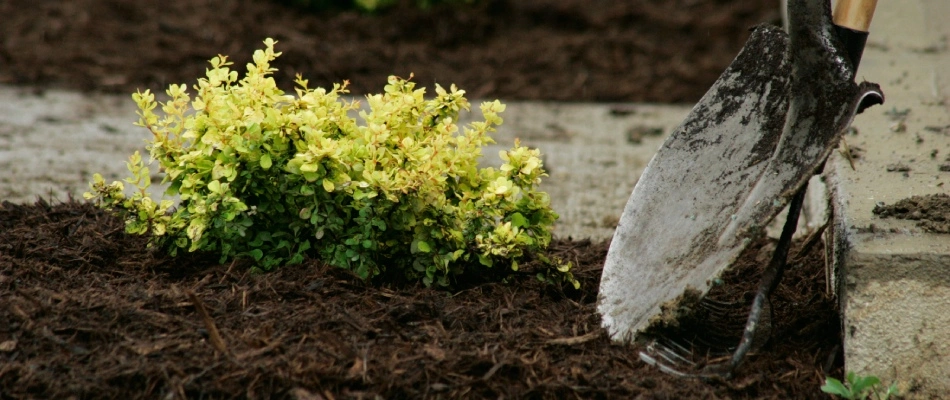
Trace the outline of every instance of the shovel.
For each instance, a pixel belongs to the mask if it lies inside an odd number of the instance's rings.
[[[788,0],[789,34],[774,26],[757,26],[740,53],[653,157],[637,183],[624,210],[609,249],[601,281],[598,310],[611,339],[628,342],[641,338],[650,328],[678,318],[677,310],[693,307],[706,294],[714,280],[731,265],[750,242],[762,235],[768,223],[788,205],[789,211],[783,232],[757,292],[741,342],[727,364],[707,367],[707,373],[728,377],[749,350],[764,302],[781,277],[809,178],[819,172],[856,114],[870,105],[884,103],[879,86],[871,83],[856,84],[854,78],[876,1],[839,0],[833,23],[828,0]],[[643,352],[641,358],[673,373],[674,358],[660,360]]]

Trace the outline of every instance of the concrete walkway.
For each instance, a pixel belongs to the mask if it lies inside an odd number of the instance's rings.
[[[579,104],[507,102],[507,109],[502,115],[505,121],[494,136],[497,142],[483,152],[485,166],[500,166],[498,151],[512,147],[515,138],[520,138],[523,145],[540,148],[549,174],[542,185],[552,198],[553,208],[562,215],[555,232],[558,236],[602,240],[610,238],[626,201],[641,172],[665,137],[687,114],[691,106],[666,106],[635,104]],[[54,90],[38,92],[31,89],[0,86],[0,172],[0,200],[15,202],[30,202],[41,196],[64,200],[71,196],[80,199],[94,173],[99,172],[109,181],[127,177],[125,161],[136,149],[144,152],[145,140],[151,137],[146,130],[132,125],[137,119],[135,106],[129,95],[90,95]],[[463,115],[463,124],[477,115]],[[473,108],[477,110],[478,101],[472,100]],[[155,196],[162,191],[156,187]]]
[[[846,136],[847,143],[858,155],[853,170],[847,160],[835,152],[824,177],[833,196],[834,216],[832,262],[841,278],[838,287],[844,318],[846,368],[862,374],[875,374],[886,382],[896,379],[911,397],[942,397],[950,388],[950,235],[926,233],[912,221],[879,218],[870,211],[880,202],[891,204],[908,196],[950,192],[950,173],[940,167],[950,163],[950,55],[948,49],[950,2],[943,0],[880,1],[859,77],[882,84],[887,98],[886,106],[871,108],[854,122],[859,134]],[[638,176],[664,138],[688,113],[691,105],[521,103],[509,101],[504,124],[496,137],[499,143],[486,151],[486,164],[498,164],[497,151],[510,145],[517,136],[526,145],[541,148],[550,175],[543,184],[561,218],[555,233],[561,237],[609,239]],[[0,172],[0,200],[27,202],[41,196],[62,199],[82,196],[94,171],[114,180],[125,176],[124,159],[143,145],[148,133],[131,125],[137,118],[130,96],[108,96],[0,87]],[[813,196],[812,205],[822,202]]]

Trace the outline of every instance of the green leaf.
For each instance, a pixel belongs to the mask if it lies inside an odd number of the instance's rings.
[[[261,157],[260,161],[260,165],[262,169],[267,170],[272,166],[272,161],[270,155],[265,153]]]
[[[521,228],[521,227],[525,227],[528,226],[528,220],[520,213],[516,212],[510,216],[510,220],[513,226]]]
[[[259,249],[254,249],[248,252],[252,257],[255,261],[260,261],[263,256],[263,251]]]
[[[432,250],[430,244],[425,241],[421,241],[420,239],[417,244],[418,248],[420,252],[428,253]]]
[[[853,391],[859,393],[872,389],[875,385],[879,385],[881,383],[879,378],[875,376],[868,376],[860,377],[856,376],[853,372],[849,372],[847,378]]]
[[[572,267],[572,265],[569,261],[568,263],[556,265],[556,268],[559,272],[566,273],[570,271]]]
[[[213,193],[220,193],[221,191],[221,186],[220,182],[216,180],[213,180],[209,182],[207,186],[209,190]]]
[[[426,270],[426,266],[421,263],[420,260],[417,259],[413,261],[412,266],[413,270],[414,270],[418,272],[422,272]]]
[[[370,271],[369,266],[364,263],[361,263],[355,270],[355,271],[359,277],[360,276],[363,280],[368,279],[370,275]]]
[[[898,389],[897,383],[892,383],[887,389],[883,397],[883,399],[887,399],[893,396],[899,396],[900,394],[899,387]]]
[[[834,378],[827,377],[824,385],[822,385],[820,389],[824,392],[841,397],[845,399],[855,399],[855,396],[850,389],[849,389],[840,381]]]

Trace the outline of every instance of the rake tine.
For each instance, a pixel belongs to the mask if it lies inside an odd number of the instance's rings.
[[[658,345],[653,348],[654,352],[665,360],[675,364],[679,363],[692,365],[695,364],[691,359],[687,358],[686,354],[692,355],[692,351],[681,345],[671,340],[667,340],[666,343],[657,343]]]
[[[790,201],[788,215],[780,238],[768,266],[764,272],[747,318],[740,342],[731,355],[724,357],[725,362],[705,365],[699,373],[682,372],[682,369],[693,369],[698,364],[684,355],[693,355],[693,351],[674,340],[663,337],[653,340],[644,352],[639,353],[641,360],[658,368],[663,372],[680,377],[730,377],[756,343],[762,324],[768,322],[771,318],[763,319],[764,313],[770,312],[769,297],[780,282],[788,262],[788,256],[807,188],[801,188]],[[731,311],[742,306],[737,303],[704,299],[700,305],[713,317],[729,317]],[[709,348],[715,348],[715,343],[708,342],[706,335],[697,335],[696,340],[701,344]],[[808,242],[815,241],[810,237]],[[812,237],[820,235],[813,233]]]
[[[714,300],[707,299],[703,299],[700,303],[700,307],[705,310],[711,313],[715,313],[724,315],[728,314],[730,310],[734,309],[737,305],[734,303],[727,303]]]
[[[662,372],[678,377],[682,378],[691,377],[695,377],[695,374],[685,373],[674,368],[670,366],[657,361],[657,360],[648,354],[644,352],[640,352],[640,358],[644,363],[648,364],[657,368]]]
[[[708,319],[715,320],[733,320],[739,317],[740,314],[745,314],[740,311],[738,313],[737,310],[741,310],[745,307],[739,303],[725,303],[704,299],[700,302],[699,307],[706,312]]]

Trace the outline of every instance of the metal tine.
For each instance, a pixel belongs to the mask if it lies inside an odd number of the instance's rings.
[[[693,350],[667,338],[662,338],[666,344],[658,341],[659,339],[654,341],[655,345],[653,347],[654,352],[664,359],[673,363],[684,364],[692,366],[696,364],[692,358],[694,354]]]
[[[658,360],[664,361],[669,365],[692,369],[701,364],[710,357],[718,357],[731,354],[731,349],[723,349],[718,344],[712,345],[708,345],[704,343],[698,343],[685,339],[674,339],[668,336],[659,336],[651,341],[647,348],[648,355]],[[696,339],[700,339],[703,337],[698,335]]]
[[[708,298],[701,299],[700,306],[710,310],[724,310],[736,307],[737,306],[741,306],[741,304],[734,302],[726,302]]]
[[[705,314],[704,320],[717,323],[705,325],[702,329],[710,329],[713,325],[724,329],[705,330],[703,334],[693,334],[689,328],[667,334],[661,334],[650,341],[645,350],[639,353],[642,361],[656,367],[665,373],[680,377],[711,378],[729,373],[733,367],[730,363],[731,355],[737,350],[736,341],[741,335],[746,325],[749,305],[738,302],[727,302],[706,298],[701,301],[699,306]],[[771,302],[766,299],[763,305],[764,316],[759,320],[760,326],[755,338],[753,348],[758,348],[766,342],[771,329],[771,320],[770,316]]]
[[[742,360],[735,355],[741,351],[740,357],[766,343],[771,331],[771,302],[766,294],[759,304],[759,316],[756,320],[758,327],[752,335],[748,336],[748,306],[740,302],[727,302],[704,297],[699,305],[705,321],[716,323],[704,324],[703,330],[715,326],[724,328],[707,330],[702,334],[692,334],[688,328],[675,332],[659,335],[650,342],[645,351],[640,352],[641,361],[659,368],[662,372],[681,377],[697,377],[704,378],[729,376]],[[787,232],[783,232],[784,240],[790,241],[792,230],[786,226]],[[787,243],[782,253],[772,255],[776,257],[787,258]],[[800,204],[804,196],[800,192],[792,202]],[[743,337],[738,346],[730,345],[739,336]],[[810,243],[816,239],[809,238],[805,243]],[[772,289],[775,282],[768,285]]]
[[[680,377],[690,377],[694,374],[683,371],[695,370],[696,363],[684,356],[681,352],[688,354],[689,350],[682,347],[677,344],[673,343],[673,349],[655,339],[647,346],[646,350],[639,353],[641,361],[658,368],[662,372]]]
[[[699,307],[707,313],[706,316],[708,321],[715,321],[722,324],[728,324],[731,328],[734,324],[738,329],[736,335],[742,328],[746,321],[746,317],[750,309],[750,304],[744,302],[722,303],[714,305],[715,301],[703,299],[700,303]]]
[[[655,339],[648,345],[646,350],[640,352],[640,360],[652,366],[657,367],[660,371],[677,377],[708,378],[716,375],[707,372],[706,368],[700,369],[701,365],[683,354],[687,354],[693,357],[693,352],[680,344],[665,338]],[[728,359],[727,355],[726,357],[722,359]],[[662,343],[661,340],[667,344]]]
[[[741,314],[745,314],[746,311],[736,312],[736,310],[743,310],[748,308],[748,305],[740,302],[725,302],[704,298],[699,304],[700,308],[708,313],[709,318],[725,320],[729,319],[742,318]]]
[[[640,359],[645,363],[658,368],[662,372],[678,377],[683,378],[689,377],[693,377],[696,375],[689,373],[685,373],[675,368],[665,364],[659,362],[654,358],[648,354],[644,352],[640,352]]]
[[[691,340],[684,339],[680,341],[673,340],[669,338],[664,338],[666,342],[672,344],[672,347],[679,351],[689,353],[695,364],[697,358],[704,362],[711,358],[717,358],[731,354],[735,348],[733,337],[735,335],[720,335],[714,334],[712,335],[697,335]],[[680,342],[684,342],[689,344],[688,351],[686,346],[681,345]]]

